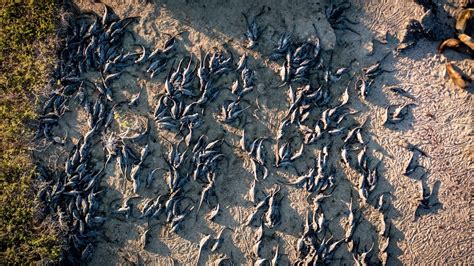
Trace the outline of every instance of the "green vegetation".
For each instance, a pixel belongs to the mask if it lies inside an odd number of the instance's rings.
[[[0,165],[0,264],[30,264],[37,261],[53,261],[58,259],[60,250],[60,242],[58,232],[51,223],[37,219],[38,215],[35,200],[34,180],[35,170],[28,148],[34,132],[29,124],[35,117],[38,100],[47,80],[49,71],[54,59],[55,46],[54,41],[58,15],[56,0],[27,1],[23,0],[0,0],[0,150],[1,154]]]

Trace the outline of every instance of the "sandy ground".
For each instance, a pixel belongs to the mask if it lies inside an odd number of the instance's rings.
[[[388,217],[393,222],[389,264],[474,263],[472,248],[473,227],[471,217],[473,158],[472,119],[473,104],[471,92],[457,90],[445,77],[444,62],[454,61],[464,72],[472,77],[474,64],[466,57],[450,52],[441,56],[436,53],[437,42],[421,39],[415,47],[402,54],[388,56],[382,66],[389,71],[377,78],[373,90],[365,101],[359,100],[355,91],[351,91],[351,108],[361,111],[356,120],[362,123],[369,116],[367,130],[374,157],[383,158],[383,178],[377,192],[391,192],[392,205]],[[251,139],[263,136],[275,136],[278,123],[283,117],[288,107],[286,88],[272,88],[278,81],[278,64],[266,59],[277,38],[276,32],[295,29],[297,36],[304,36],[326,3],[317,1],[254,1],[243,4],[239,1],[226,1],[225,5],[217,1],[160,1],[148,5],[141,1],[105,1],[119,16],[141,16],[139,22],[133,26],[138,42],[152,48],[162,44],[166,33],[186,32],[180,39],[179,55],[184,56],[193,53],[197,58],[200,50],[222,49],[224,44],[237,56],[247,52],[250,57],[250,64],[256,71],[257,90],[246,97],[251,107],[246,114],[248,121],[247,131]],[[224,212],[213,222],[207,222],[203,215],[196,221],[188,219],[179,234],[169,233],[166,226],[158,224],[150,229],[150,244],[143,250],[140,239],[148,225],[145,221],[133,218],[123,221],[111,218],[104,226],[105,237],[99,238],[92,265],[101,265],[131,263],[167,265],[177,264],[188,265],[196,262],[200,239],[207,234],[216,235],[224,226],[233,229],[224,233],[224,246],[217,253],[206,253],[208,265],[224,254],[236,264],[252,264],[253,231],[242,223],[254,208],[247,196],[253,178],[248,161],[241,151],[224,146],[223,151],[230,156],[229,168],[220,168],[217,180],[217,195]],[[335,45],[332,64],[334,68],[351,66],[351,72],[334,88],[334,94],[339,95],[350,80],[350,76],[359,74],[362,68],[371,65],[398,46],[396,37],[400,35],[409,19],[420,19],[424,13],[422,6],[406,1],[358,1],[352,3],[353,7],[347,11],[348,18],[360,24],[349,26],[360,35],[347,31],[336,30],[336,44],[327,39],[323,46]],[[296,241],[301,236],[305,213],[309,205],[306,200],[308,193],[300,189],[282,187],[282,224],[274,230],[271,238],[264,243],[263,256],[270,259],[278,246],[283,255],[282,266],[296,259]],[[137,108],[117,110],[120,116],[143,119],[152,115],[157,95],[163,91],[163,74],[151,81],[131,71],[115,83],[117,100],[130,98],[144,86],[143,96]],[[330,227],[335,239],[341,239],[347,226],[347,206],[351,193],[356,197],[357,174],[334,159],[332,163],[338,167],[337,186],[334,196],[323,204],[326,216],[332,219]],[[414,214],[420,192],[420,182],[402,175],[411,153],[401,146],[406,142],[417,144],[430,155],[420,163],[429,170],[428,181],[441,205],[432,212],[425,213],[415,221]],[[237,143],[242,133],[240,128],[225,125],[217,121],[218,107],[232,95],[226,91],[206,110],[204,126],[198,131],[210,140],[222,137],[229,143]],[[363,219],[355,234],[363,245],[376,243],[370,261],[375,264],[381,254],[378,247],[386,240],[380,236],[380,214],[371,206],[361,206]],[[385,107],[389,104],[399,104],[412,101],[390,93],[387,87],[393,85],[401,86],[416,97],[409,121],[394,130],[382,126]],[[107,170],[109,174],[101,184],[105,191],[101,208],[105,215],[109,215],[122,199],[132,194],[131,184],[124,184],[111,163]],[[256,12],[264,5],[271,7],[259,20],[261,26],[268,25],[256,50],[248,51],[241,46],[245,25],[241,12]],[[156,167],[164,166],[160,155],[170,146],[163,138],[174,139],[173,135],[152,129],[157,141],[152,147],[153,155],[144,174]],[[276,185],[275,178],[293,180],[297,177],[293,171],[270,168],[271,176],[260,185],[261,191],[268,191]],[[144,200],[164,191],[164,182],[157,179],[152,189],[140,191],[142,198],[134,201],[135,208],[141,208]],[[307,169],[312,165],[320,145],[315,145],[305,149],[303,159],[296,162],[299,169]],[[84,130],[81,112],[73,113],[68,122],[72,139]],[[454,21],[446,16],[456,14],[455,4],[441,3],[440,8],[446,12],[440,21],[448,25]],[[338,263],[353,264],[352,257],[344,243],[337,252]],[[86,1],[76,1],[81,8],[102,12],[103,5]],[[219,82],[223,86],[230,86],[234,76],[230,75]],[[190,194],[195,201],[199,199],[198,185]],[[201,213],[209,213],[209,209],[205,206]]]

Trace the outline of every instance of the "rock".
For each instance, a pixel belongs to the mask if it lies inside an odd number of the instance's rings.
[[[366,43],[365,43],[363,47],[365,52],[367,56],[372,56],[374,53],[374,45],[373,40],[370,40]]]
[[[428,10],[425,14],[420,21],[425,33],[425,36],[431,40],[438,41],[446,39],[451,37],[455,35],[455,30],[453,26],[455,22],[453,18],[448,16],[448,13],[443,9],[439,8],[434,10]]]
[[[429,39],[437,41],[443,40],[447,38],[453,37],[454,31],[453,27],[454,23],[454,20],[452,16],[445,7],[439,1],[425,0],[414,0],[418,5],[422,6],[425,12],[423,16],[420,20],[420,22]],[[459,3],[455,5],[459,5]]]
[[[295,27],[295,35],[300,37],[304,40],[311,42],[311,40],[315,38],[315,36],[319,37],[320,39],[321,46],[323,50],[334,50],[336,43],[336,36],[334,31],[329,23],[326,18],[324,14],[318,12],[312,17],[311,21],[303,17],[295,19],[294,23]]]
[[[400,33],[399,38],[401,43],[410,43],[418,40],[426,36],[425,30],[420,22],[414,19],[411,19],[406,25],[404,30]]]
[[[402,52],[416,45],[417,41],[420,39],[427,37],[427,34],[424,28],[420,22],[414,19],[410,19],[412,20],[409,20],[403,31],[398,34],[399,39],[400,43],[397,48],[396,47],[397,52]]]

